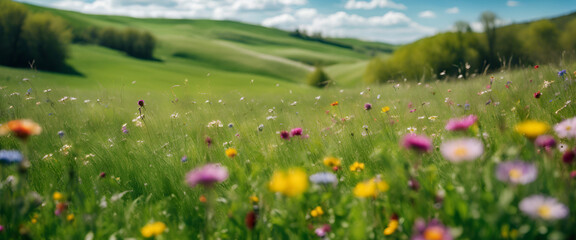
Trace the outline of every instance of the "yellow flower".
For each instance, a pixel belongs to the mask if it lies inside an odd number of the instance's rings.
[[[527,120],[520,123],[515,126],[515,130],[519,133],[530,139],[534,139],[540,135],[542,135],[546,133],[549,129],[550,128],[548,124],[544,122],[532,120]]]
[[[311,211],[310,215],[313,217],[317,217],[323,215],[324,213],[321,207],[319,206],[316,207],[316,208]]]
[[[331,103],[331,106],[338,106],[339,102],[337,101],[335,101]]]
[[[386,229],[384,229],[384,233],[385,235],[389,235],[393,234],[396,230],[398,228],[399,224],[398,220],[394,219],[392,219],[388,225]]]
[[[323,159],[324,166],[325,165],[332,168],[336,167],[340,167],[341,163],[341,160],[337,158],[333,157],[327,157]]]
[[[54,201],[59,201],[63,199],[63,194],[62,194],[59,192],[54,192],[53,197]]]
[[[259,202],[259,198],[256,196],[250,196],[250,202],[253,204],[257,204]]]
[[[364,170],[365,165],[363,164],[365,163],[354,162],[350,167],[350,171],[356,172],[357,170],[358,172]]]
[[[66,219],[69,221],[73,221],[75,218],[74,214],[70,213],[72,214],[67,215]]]
[[[379,192],[385,192],[389,189],[389,185],[384,181],[378,178],[374,178],[360,183],[359,182],[353,190],[354,195],[358,197],[375,197],[377,196]]]
[[[157,236],[161,234],[165,231],[166,227],[166,226],[164,223],[160,222],[156,222],[154,223],[150,223],[141,228],[141,233],[143,237],[148,238],[153,236]]]
[[[31,120],[27,119],[23,119],[21,120],[13,120],[1,125],[0,126],[0,135],[6,135],[11,132],[17,137],[22,139],[26,139],[32,135],[38,135],[42,132],[42,128],[35,122]]]
[[[290,197],[302,194],[307,189],[308,185],[308,180],[307,176],[305,172],[299,169],[291,169],[287,171],[276,171],[273,175],[271,180],[269,183],[269,189],[274,192],[278,192]]]
[[[390,107],[386,106],[381,109],[383,113],[388,113],[386,112],[390,111]]]
[[[232,148],[229,148],[225,150],[225,152],[226,156],[230,158],[235,158],[233,157],[237,156],[238,153],[236,149]]]

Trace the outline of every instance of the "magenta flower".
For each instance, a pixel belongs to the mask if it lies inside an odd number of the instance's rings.
[[[368,103],[367,102],[364,106],[364,109],[367,110],[371,110],[372,108],[372,104]]]
[[[541,135],[537,137],[534,142],[536,146],[543,148],[547,150],[549,150],[555,147],[557,143],[553,136],[549,135]]]
[[[303,132],[302,128],[295,128],[291,130],[290,133],[291,136],[302,136],[302,132]]]
[[[438,240],[452,240],[453,238],[448,228],[442,224],[439,220],[435,219],[430,220],[427,224],[421,219],[417,219],[414,225],[414,233],[411,240],[429,240],[433,239]]]
[[[575,160],[576,156],[576,150],[570,149],[569,149],[565,151],[562,156],[562,161],[567,164],[569,164],[573,162]]]
[[[531,163],[526,162],[519,160],[514,161],[504,162],[498,165],[496,169],[496,175],[497,179],[503,182],[506,182],[514,184],[526,184],[534,181],[537,177],[538,171],[535,165]]]
[[[315,229],[315,234],[319,237],[323,238],[327,233],[331,231],[331,226],[328,224],[324,224],[324,225],[320,227]]]
[[[290,133],[288,132],[283,130],[283,131],[280,132],[280,137],[285,140],[290,140]]]
[[[223,182],[228,178],[229,174],[227,169],[219,164],[207,164],[202,167],[194,169],[186,174],[186,180],[187,184],[191,187],[195,187],[196,185],[201,184],[208,187],[212,186],[215,182]]]
[[[453,131],[466,130],[471,126],[476,123],[477,119],[478,119],[477,116],[473,115],[469,115],[469,116],[463,118],[457,119],[450,119],[445,128],[446,130]]]
[[[426,136],[422,135],[410,134],[406,134],[401,141],[401,145],[405,148],[407,149],[411,149],[422,152],[430,152],[432,149],[432,141]]]

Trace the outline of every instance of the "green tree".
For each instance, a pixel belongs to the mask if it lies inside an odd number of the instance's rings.
[[[486,37],[488,48],[486,59],[487,64],[495,68],[498,66],[498,61],[496,55],[496,32],[497,22],[496,22],[498,18],[496,14],[489,11],[487,11],[482,13],[480,17],[480,21],[482,24],[484,29],[484,33]]]
[[[541,21],[532,22],[527,29],[524,37],[526,45],[526,51],[529,55],[531,60],[535,62],[551,62],[560,58],[561,52],[558,40],[560,36],[560,32],[554,24],[548,20],[539,20]]]
[[[322,67],[318,65],[313,72],[308,75],[307,81],[308,85],[320,88],[326,87],[329,83],[330,82],[330,78],[328,76],[324,71]]]
[[[25,58],[28,63],[34,62],[39,69],[60,70],[65,64],[65,60],[68,55],[68,45],[71,39],[71,33],[66,24],[63,20],[48,13],[37,13],[27,17],[22,28],[22,38],[26,51],[24,54]]]
[[[28,14],[28,10],[22,5],[6,0],[0,0],[0,64],[4,65],[17,66],[23,64],[17,64],[22,62],[21,53],[21,39],[22,29],[25,20]]]
[[[572,52],[576,50],[576,19],[572,19],[566,26],[564,30],[561,35],[560,41],[561,43],[561,47],[566,51],[570,51]]]

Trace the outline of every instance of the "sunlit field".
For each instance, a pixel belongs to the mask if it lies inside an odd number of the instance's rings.
[[[477,76],[470,79],[442,79],[418,83],[411,80],[367,88],[345,89],[333,87],[323,91],[274,85],[262,87],[273,92],[252,91],[250,78],[238,90],[208,93],[183,81],[172,89],[133,90],[138,82],[118,88],[103,88],[93,91],[64,89],[34,76],[14,75],[11,81],[0,80],[1,163],[0,239],[11,239],[288,239],[570,239],[576,236],[574,165],[576,126],[574,63],[560,66],[541,66]]]

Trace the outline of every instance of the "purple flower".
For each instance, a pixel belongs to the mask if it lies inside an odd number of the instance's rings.
[[[330,185],[328,184],[336,185],[338,182],[337,176],[334,174],[330,172],[322,172],[311,175],[309,178],[311,182],[316,184],[323,185]]]
[[[535,140],[535,144],[539,147],[544,148],[548,150],[554,148],[556,145],[556,141],[553,136],[549,135],[539,135]]]
[[[567,164],[569,164],[573,162],[576,156],[576,150],[569,149],[565,151],[562,156],[562,161]]]
[[[58,131],[58,134],[60,138],[64,137],[65,134],[64,131]]]
[[[442,224],[439,220],[435,219],[430,220],[427,224],[421,219],[417,219],[414,225],[414,233],[411,240],[451,240],[453,239],[448,228]]]
[[[290,140],[290,133],[288,132],[283,130],[283,131],[280,132],[280,137],[285,140]]]
[[[140,107],[144,107],[144,100],[140,100],[139,99],[138,104]]]
[[[0,163],[10,165],[8,164],[19,163],[23,160],[23,154],[16,150],[0,150]]]
[[[412,134],[406,134],[401,141],[401,144],[404,148],[416,150],[422,152],[430,152],[432,149],[432,142],[427,136]]]
[[[184,163],[188,161],[188,157],[185,155],[181,158],[181,162]]]
[[[496,169],[496,175],[497,179],[503,182],[506,182],[514,184],[526,184],[532,182],[536,179],[538,172],[537,168],[534,164],[519,160],[514,161],[504,162],[498,165]]]
[[[477,116],[473,115],[469,115],[469,116],[463,118],[457,119],[450,119],[445,128],[447,130],[451,131],[466,130],[471,126],[476,123],[477,119],[478,119]]]
[[[303,131],[302,128],[295,128],[291,130],[290,133],[291,136],[301,136]]]
[[[567,74],[567,72],[564,68],[564,70],[562,70],[558,72],[558,76],[561,77]]]
[[[4,230],[4,226],[2,225],[0,225],[0,232],[3,232]]]
[[[205,142],[209,148],[211,146],[213,142],[211,138],[210,137],[206,137],[205,140]]]
[[[561,219],[567,217],[569,212],[568,208],[563,204],[559,202],[554,198],[541,195],[532,195],[532,196],[525,198],[520,202],[519,207],[520,210],[529,216],[533,218],[540,218],[546,220],[552,220]]]
[[[323,226],[315,229],[315,234],[319,237],[324,237],[327,233],[331,231],[331,228],[329,224],[324,224]]]
[[[367,110],[371,110],[372,108],[372,104],[368,103],[367,102],[364,106],[364,109]]]
[[[186,174],[186,180],[187,184],[191,187],[195,187],[198,183],[208,187],[212,186],[215,182],[222,182],[227,179],[229,175],[227,169],[219,164],[207,164],[202,167],[194,169]]]

